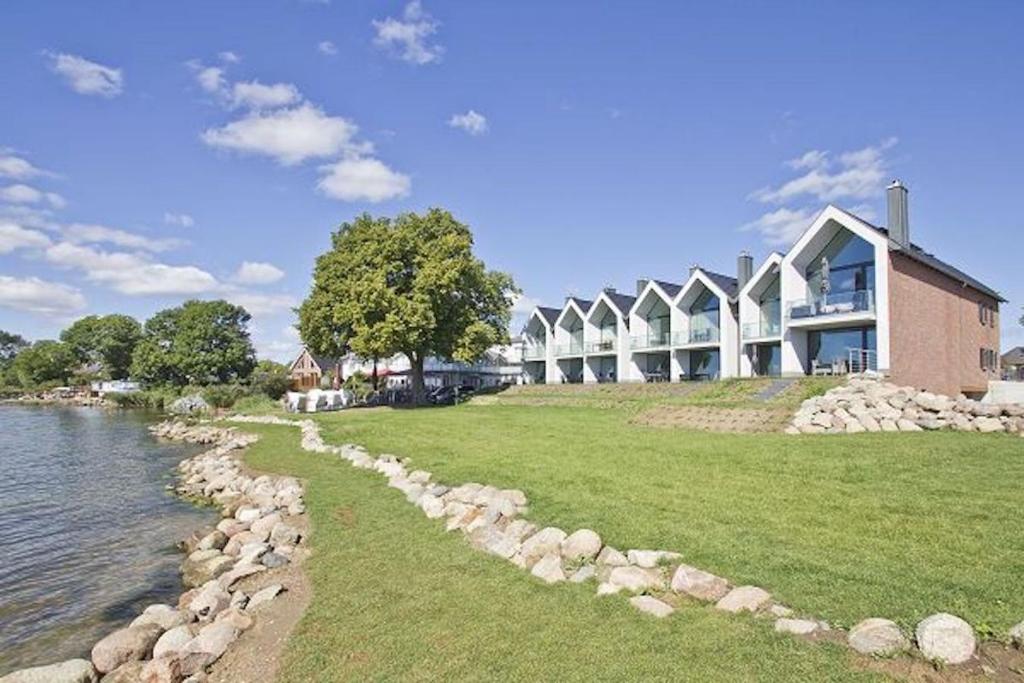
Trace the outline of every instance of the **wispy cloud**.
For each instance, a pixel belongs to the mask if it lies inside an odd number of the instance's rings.
[[[56,193],[44,191],[24,184],[15,184],[0,188],[0,201],[16,204],[35,204],[46,203],[55,208],[62,208],[67,204],[62,196]]]
[[[365,201],[376,203],[390,199],[407,196],[411,186],[411,179],[407,175],[394,171],[377,159],[366,157],[350,157],[320,168],[324,174],[317,186],[320,191],[327,196],[345,201]]]
[[[42,280],[36,277],[20,278],[0,275],[0,307],[49,316],[64,316],[76,313],[86,308],[86,299],[79,289],[60,283]]]
[[[111,98],[121,94],[124,84],[122,69],[107,66],[91,61],[80,56],[63,53],[52,53],[46,52],[46,56],[50,61],[51,70],[62,77],[72,90],[82,95],[93,95]]]
[[[165,212],[163,216],[163,220],[165,224],[187,228],[195,226],[195,220],[191,215],[184,213]]]
[[[65,239],[73,244],[97,244],[106,243],[125,248],[154,252],[162,252],[182,246],[187,242],[176,238],[155,238],[97,224],[88,224],[74,223],[63,228],[62,232]]]
[[[428,41],[435,34],[440,24],[423,9],[420,0],[413,0],[405,6],[401,18],[388,17],[382,20],[374,20],[372,23],[376,31],[375,44],[406,62],[418,65],[424,65],[440,61],[444,51],[442,46]]]
[[[239,268],[233,279],[237,282],[242,284],[257,285],[270,284],[278,281],[284,277],[285,272],[272,264],[263,262],[256,262],[244,261]]]
[[[331,41],[325,40],[318,43],[317,47],[317,51],[322,54],[328,56],[335,56],[338,52],[338,47]]]
[[[45,248],[51,244],[50,238],[42,232],[30,229],[10,221],[0,220],[0,254],[7,254],[19,249],[30,248]]]
[[[447,123],[451,127],[461,129],[473,136],[481,135],[488,131],[488,122],[486,117],[471,109],[465,113],[453,115]]]
[[[0,148],[0,177],[5,177],[17,180],[21,180],[30,179],[39,176],[52,176],[53,174],[47,171],[38,168],[22,157],[15,155],[13,151]]]

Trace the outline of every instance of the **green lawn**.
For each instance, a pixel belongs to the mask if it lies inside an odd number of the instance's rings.
[[[280,681],[508,680],[867,681],[878,677],[861,672],[845,647],[810,644],[772,633],[770,621],[722,615],[703,605],[686,605],[669,619],[659,621],[634,611],[621,596],[596,598],[593,584],[547,586],[504,561],[472,549],[459,534],[444,534],[442,522],[428,520],[377,474],[355,469],[339,458],[299,451],[297,431],[289,427],[243,426],[264,436],[245,456],[251,465],[265,471],[295,474],[307,482],[306,499],[314,530],[311,541],[314,552],[306,566],[313,582],[314,600],[288,643],[279,676]],[[552,484],[562,480],[575,457],[546,448],[529,458],[508,447],[538,408],[465,408],[447,410],[344,413],[323,418],[333,436],[359,437],[377,447],[416,453],[418,462],[455,479],[473,475],[497,483],[521,483],[534,495],[536,515],[567,523],[592,513],[598,529],[619,514],[616,502],[588,494],[572,514],[552,493]],[[561,410],[530,439],[541,439],[558,425],[595,419]],[[606,469],[638,470],[625,450],[605,449]],[[672,507],[667,499],[646,514],[662,518]],[[631,505],[639,500],[627,490],[613,492]],[[599,477],[590,483],[600,489]]]
[[[329,443],[358,442],[374,451],[408,456],[444,483],[475,481],[525,490],[531,501],[531,520],[564,528],[592,527],[617,548],[646,547],[681,551],[687,562],[742,583],[760,584],[785,603],[843,626],[873,616],[892,618],[910,629],[921,618],[939,610],[959,614],[983,631],[1002,633],[1024,618],[1024,536],[1020,529],[1024,503],[1024,440],[1010,436],[945,433],[808,437],[696,433],[629,425],[630,411],[604,408],[500,405],[432,409],[351,411],[317,416]],[[680,621],[714,619],[698,610]],[[416,517],[389,506],[384,516]],[[491,567],[489,559],[467,559],[471,566]],[[441,553],[447,562],[457,544]],[[356,476],[345,472],[345,487]],[[360,478],[358,489],[373,486]],[[405,534],[394,524],[388,533]],[[438,560],[417,559],[428,567]],[[496,577],[507,569],[494,567]]]

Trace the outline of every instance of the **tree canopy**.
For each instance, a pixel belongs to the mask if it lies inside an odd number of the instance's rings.
[[[419,403],[423,395],[423,361],[430,356],[469,362],[477,360],[489,346],[507,341],[512,296],[518,292],[510,275],[487,269],[482,261],[474,256],[471,230],[444,210],[435,208],[422,215],[408,213],[392,218],[363,215],[343,225],[332,236],[332,248],[316,260],[313,289],[299,309],[299,327],[303,341],[316,354],[338,356],[349,350],[365,358],[383,358],[399,353],[407,356],[412,367],[414,396]]]
[[[22,386],[33,387],[49,383],[66,383],[72,373],[75,362],[74,354],[69,346],[54,340],[41,340],[19,350],[12,363],[11,370]]]
[[[255,353],[247,327],[251,317],[245,309],[222,300],[208,301],[190,300],[178,307],[162,310],[145,322],[142,339],[136,347],[130,373],[134,379],[150,384],[165,384],[176,385],[222,383],[248,378],[255,366]]]
[[[132,317],[118,313],[104,316],[92,315],[79,319],[60,334],[61,341],[69,346],[80,364],[100,366],[99,374],[114,379],[125,379],[129,377],[134,349],[142,336],[142,326]]]

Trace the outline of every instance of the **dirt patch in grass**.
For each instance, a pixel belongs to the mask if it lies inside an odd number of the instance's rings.
[[[889,659],[856,658],[858,668],[883,673],[890,677],[910,683],[965,683],[979,681],[987,681],[995,683],[1018,683],[1024,679],[1024,652],[995,642],[981,643],[975,657],[963,666],[939,667],[919,656],[907,656]]]
[[[639,426],[666,428],[677,428],[703,431],[747,433],[778,432],[790,417],[789,410],[782,408],[717,408],[709,406],[672,406],[664,405],[650,408],[633,417],[630,422]]]

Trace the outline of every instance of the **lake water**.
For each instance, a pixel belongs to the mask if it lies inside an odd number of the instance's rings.
[[[164,486],[175,481],[177,463],[197,451],[196,447],[156,442],[145,429],[155,416],[97,409],[0,405],[0,675],[20,668],[85,656],[97,640],[129,621],[151,602],[173,602],[182,590],[178,570],[182,558],[174,543],[201,526],[214,523],[218,517],[213,508],[198,508],[173,496]]]

